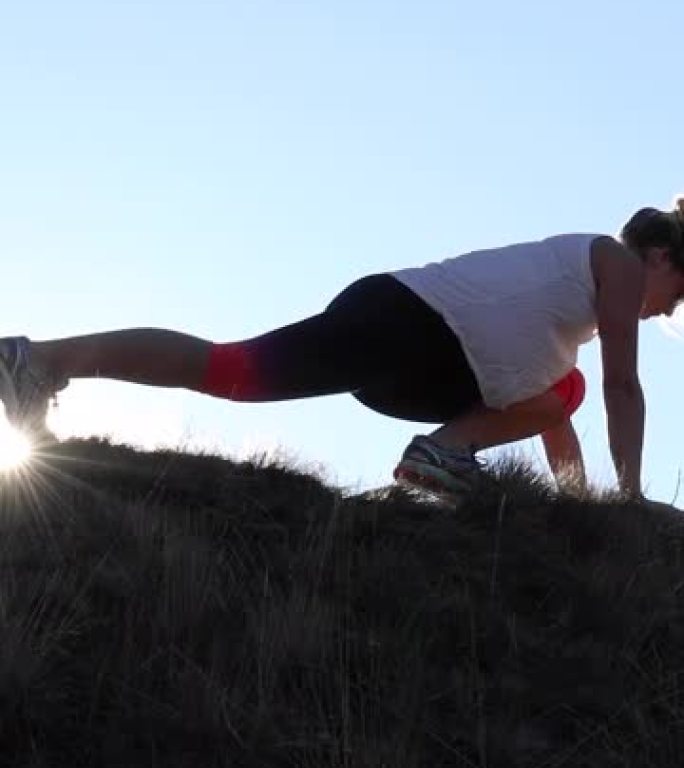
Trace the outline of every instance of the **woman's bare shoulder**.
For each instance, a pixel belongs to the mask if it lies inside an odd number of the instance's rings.
[[[606,235],[596,237],[591,244],[591,269],[597,289],[607,276],[619,271],[626,277],[632,274],[637,279],[643,271],[643,262],[639,256],[614,237]]]

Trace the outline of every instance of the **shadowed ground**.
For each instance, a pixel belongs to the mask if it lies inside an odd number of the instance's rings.
[[[368,768],[680,766],[684,747],[684,613],[682,606],[684,535],[681,513],[674,508],[558,495],[522,467],[499,467],[474,501],[459,510],[395,488],[351,497],[313,477],[283,466],[171,452],[144,453],[98,441],[73,441],[59,445],[37,461],[32,472],[5,476],[0,487],[0,764],[14,767],[141,766]]]

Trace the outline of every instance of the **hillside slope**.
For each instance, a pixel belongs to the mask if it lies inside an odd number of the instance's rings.
[[[398,489],[349,496],[313,477],[283,466],[164,451],[148,453],[93,440],[65,442],[34,462],[32,472],[3,478],[0,488],[0,766],[145,766],[365,768],[679,766],[684,752],[684,613],[682,606],[684,531],[679,510],[601,499],[580,500],[556,494],[520,468],[501,468],[473,502],[459,511]]]

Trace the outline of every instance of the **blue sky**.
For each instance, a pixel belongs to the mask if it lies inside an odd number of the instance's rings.
[[[46,1],[26,0],[0,8],[0,243],[4,286],[1,335],[20,333],[39,339],[136,326],[168,327],[221,341],[248,337],[317,312],[343,287],[362,275],[426,263],[461,252],[564,232],[615,232],[636,207],[667,206],[684,187],[680,131],[684,122],[680,59],[684,6],[675,2],[474,3],[440,2],[229,0]],[[266,405],[237,404],[192,394],[109,382],[76,382],[63,394],[52,424],[61,435],[104,432],[129,442],[203,445],[237,455],[278,446],[305,465],[316,463],[335,482],[356,489],[385,483],[407,440],[426,426],[391,420],[365,409],[348,396]],[[682,345],[653,322],[641,325],[640,368],[648,405],[644,479],[650,497],[672,501],[682,463],[680,445]],[[590,390],[575,420],[594,481],[609,485],[613,478],[602,407],[599,350],[593,342],[579,356]],[[535,440],[514,447],[533,460],[542,450]]]

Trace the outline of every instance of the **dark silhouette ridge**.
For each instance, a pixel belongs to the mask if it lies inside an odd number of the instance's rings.
[[[557,493],[523,466],[496,467],[479,495],[459,510],[396,487],[352,495],[288,466],[169,451],[145,452],[95,439],[60,443],[35,459],[33,471],[7,474],[0,485],[0,766],[193,766],[401,768],[450,766],[534,767],[680,766],[683,752],[684,613],[682,606],[684,535],[681,512],[672,507],[622,501],[609,495],[580,499]]]

